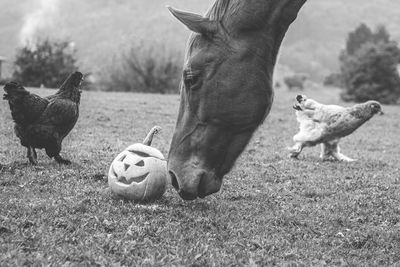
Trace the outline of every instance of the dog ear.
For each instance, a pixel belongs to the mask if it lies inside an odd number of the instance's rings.
[[[297,101],[300,102],[303,100],[303,96],[301,95],[297,95],[296,98]]]
[[[302,107],[301,109],[300,105],[296,104],[294,104],[293,108],[298,111],[302,111]]]

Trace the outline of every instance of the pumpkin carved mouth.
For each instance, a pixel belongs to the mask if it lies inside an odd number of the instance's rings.
[[[149,172],[141,176],[136,177],[132,177],[128,179],[126,177],[122,176],[118,178],[118,182],[119,182],[126,185],[131,185],[133,183],[140,183],[144,181],[147,177],[149,174]]]
[[[130,185],[133,183],[140,183],[144,181],[147,178],[150,173],[151,172],[148,172],[143,175],[135,177],[132,177],[128,179],[124,176],[122,176],[118,177],[118,175],[115,170],[113,166],[111,170],[112,172],[112,173],[119,183],[125,184],[126,185]]]

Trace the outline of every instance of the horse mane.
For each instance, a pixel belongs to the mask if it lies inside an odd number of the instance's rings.
[[[230,10],[231,4],[231,3],[235,1],[227,0],[216,0],[209,10],[207,11],[206,16],[208,18],[211,20],[213,20],[217,21],[222,20],[226,13]]]

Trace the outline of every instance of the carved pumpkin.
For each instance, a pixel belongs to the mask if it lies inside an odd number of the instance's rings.
[[[122,198],[141,202],[155,200],[161,197],[165,192],[167,184],[166,160],[160,151],[152,147],[142,144],[135,144],[130,146],[117,156],[112,163],[109,171],[108,180],[109,185],[113,193]]]

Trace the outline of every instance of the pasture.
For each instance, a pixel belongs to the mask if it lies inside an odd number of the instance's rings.
[[[272,111],[230,173],[225,178],[222,191],[205,199],[188,202],[183,202],[170,186],[162,199],[156,202],[142,205],[115,199],[108,190],[107,175],[109,164],[118,153],[132,143],[141,142],[153,125],[161,125],[163,132],[155,137],[153,145],[167,155],[168,147],[173,131],[179,102],[178,95],[158,95],[86,92],[82,94],[81,114],[76,127],[64,141],[62,155],[74,162],[71,166],[61,166],[48,158],[42,150],[38,152],[39,166],[27,165],[26,152],[14,135],[10,112],[6,102],[0,102],[0,161],[4,166],[0,167],[0,266],[42,265],[67,266],[83,265],[168,266],[173,265],[196,266],[263,266],[267,265],[314,266],[345,266],[365,265],[380,266],[400,264],[400,106],[384,106],[385,115],[375,117],[341,143],[342,153],[359,160],[354,163],[323,162],[319,161],[319,148],[305,149],[299,161],[288,159],[287,147],[292,145],[292,137],[298,128],[292,105],[296,92],[277,90]],[[335,103],[347,105],[339,101],[338,92],[332,89],[316,90],[304,91],[309,96],[323,103]],[[47,95],[53,91],[35,89],[36,93]]]

